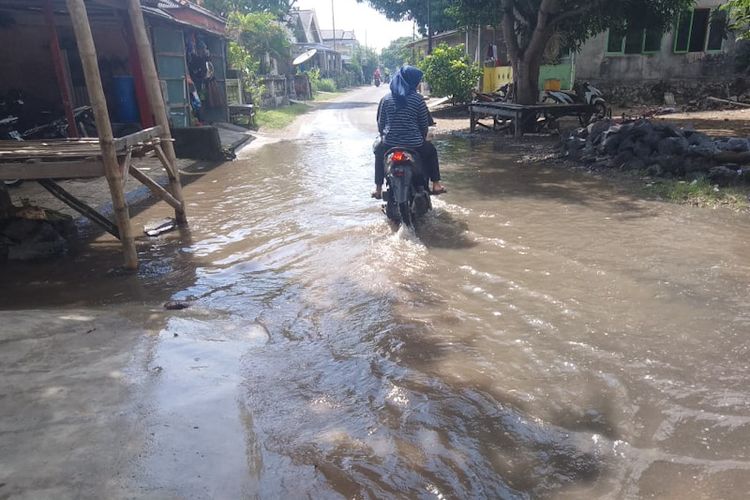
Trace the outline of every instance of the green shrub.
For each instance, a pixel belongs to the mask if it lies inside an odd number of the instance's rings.
[[[322,79],[318,82],[317,91],[328,92],[335,92],[337,89],[336,83],[333,79],[327,78],[326,79]]]
[[[454,104],[458,102],[467,102],[471,100],[471,92],[476,86],[481,74],[481,70],[478,65],[474,64],[466,54],[462,45],[452,47],[445,44],[441,44],[433,50],[432,54],[425,57],[419,64],[420,69],[424,72],[426,80],[430,87],[432,95],[436,97],[451,97]]]
[[[320,72],[319,68],[312,68],[306,72],[311,86],[312,86],[313,91],[316,91],[321,78],[320,77]]]
[[[336,84],[337,89],[344,89],[352,87],[355,83],[355,76],[350,70],[346,69],[341,73],[336,75],[334,79]]]

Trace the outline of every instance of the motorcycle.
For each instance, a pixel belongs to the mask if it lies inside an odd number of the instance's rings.
[[[565,104],[586,103],[593,107],[593,113],[587,113],[579,115],[579,119],[583,127],[591,121],[592,117],[599,119],[606,117],[608,113],[608,107],[601,91],[594,87],[589,82],[585,82],[573,91],[545,91],[543,101],[545,103]]]
[[[23,138],[27,140],[34,139],[59,139],[69,137],[68,122],[67,117],[64,116],[43,124],[33,127],[23,132]],[[80,137],[95,137],[98,136],[92,107],[88,106],[83,106],[74,109],[73,112],[76,128]]]
[[[397,147],[389,149],[385,154],[385,178],[387,187],[383,194],[384,206],[384,211],[389,220],[413,228],[419,219],[432,209],[432,205],[426,177],[424,176],[420,157],[416,152],[406,148]]]
[[[378,76],[374,77],[374,84],[377,88],[378,87],[382,84],[381,83],[380,77],[376,77]]]

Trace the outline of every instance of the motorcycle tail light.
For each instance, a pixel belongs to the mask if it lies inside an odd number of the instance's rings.
[[[405,152],[401,151],[397,151],[392,154],[391,159],[392,163],[405,163],[411,161],[411,157]]]

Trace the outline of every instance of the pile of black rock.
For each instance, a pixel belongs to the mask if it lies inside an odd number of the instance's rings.
[[[713,183],[723,186],[750,183],[750,167],[740,166],[750,162],[750,141],[745,138],[713,138],[691,129],[665,123],[656,123],[644,119],[623,123],[616,123],[610,120],[602,120],[575,130],[561,142],[562,158],[584,163],[595,169],[615,169],[641,171],[651,176],[673,178],[706,178]]]
[[[54,211],[30,207],[17,210],[17,214],[11,217],[0,219],[0,264],[9,261],[28,261],[48,258],[64,254],[70,250],[70,242],[76,238],[77,230],[72,218]]]

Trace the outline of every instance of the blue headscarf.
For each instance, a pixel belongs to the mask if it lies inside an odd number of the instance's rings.
[[[390,85],[391,92],[397,107],[402,107],[406,105],[407,101],[407,96],[414,93],[423,76],[423,72],[417,68],[409,65],[403,65],[392,79]]]

